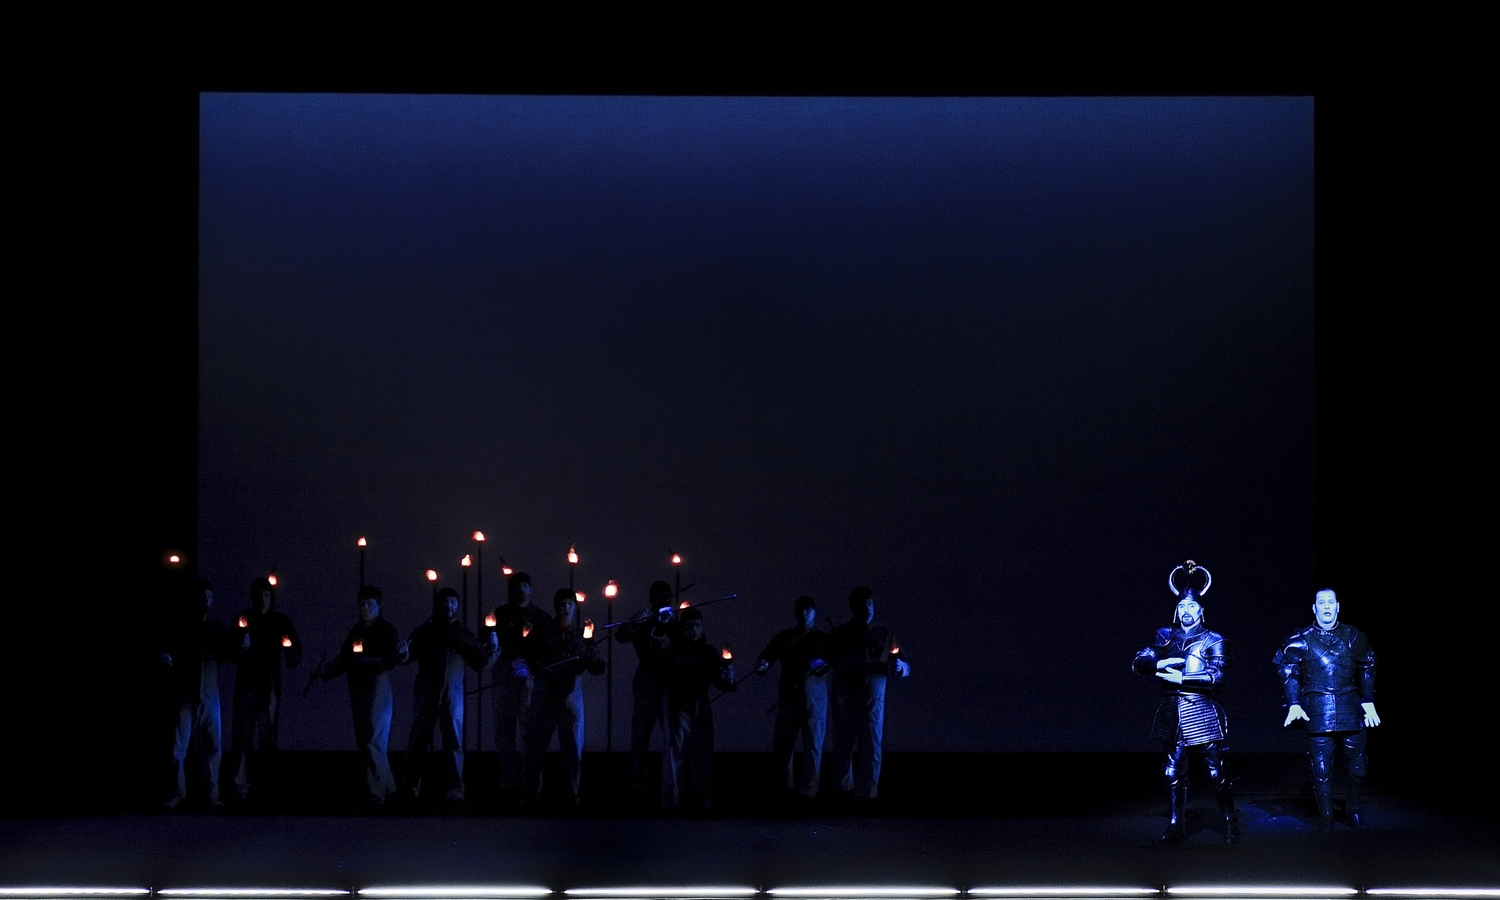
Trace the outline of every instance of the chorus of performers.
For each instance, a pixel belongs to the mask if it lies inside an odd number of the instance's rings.
[[[364,772],[363,796],[370,809],[419,804],[452,808],[466,804],[465,701],[470,693],[493,709],[498,768],[497,810],[526,812],[544,810],[544,773],[562,773],[547,792],[551,809],[577,810],[583,800],[585,682],[607,671],[602,642],[612,640],[634,651],[627,789],[636,802],[666,809],[707,810],[713,806],[714,703],[741,686],[728,644],[710,640],[713,601],[690,606],[665,580],[651,584],[638,614],[601,626],[582,618],[571,587],[553,592],[550,612],[532,604],[532,578],[515,571],[507,579],[504,601],[491,610],[476,633],[461,622],[459,593],[450,587],[433,591],[430,615],[404,638],[383,613],[381,589],[365,584],[355,598],[355,621],[335,653],[315,666],[307,686],[345,677],[354,738]],[[201,806],[224,807],[219,785],[221,761],[231,785],[228,801],[251,802],[274,776],[284,669],[297,669],[304,651],[292,619],[276,609],[274,584],[260,577],[251,584],[249,603],[228,625],[213,617],[213,585],[200,578],[163,629],[156,650],[175,717],[165,808],[177,809],[195,786]],[[767,792],[794,806],[806,806],[825,789],[860,805],[879,797],[887,683],[912,673],[899,641],[876,617],[875,594],[859,585],[847,595],[847,620],[827,630],[820,627],[818,603],[805,594],[791,602],[791,627],[774,631],[745,675],[765,676],[778,666]],[[1168,846],[1187,841],[1189,769],[1200,767],[1218,806],[1223,842],[1241,839],[1227,751],[1229,722],[1217,698],[1231,660],[1225,636],[1207,626],[1206,598],[1213,581],[1207,568],[1189,560],[1170,570],[1173,617],[1133,659],[1133,671],[1153,678],[1163,691],[1149,733],[1160,746],[1169,822],[1156,843]],[[1313,598],[1313,623],[1286,639],[1272,661],[1285,698],[1285,726],[1304,728],[1319,829],[1366,827],[1359,796],[1368,767],[1364,729],[1381,724],[1374,705],[1375,656],[1364,633],[1340,621],[1338,595],[1325,588]],[[396,696],[391,674],[414,665],[405,771],[397,779],[388,755]],[[226,664],[238,665],[229,756],[222,759],[219,675]],[[1347,793],[1340,818],[1332,800],[1331,775],[1342,755]],[[481,689],[465,693],[468,672],[478,673]],[[649,767],[653,741],[660,749],[658,770]],[[545,764],[555,742],[561,766]]]

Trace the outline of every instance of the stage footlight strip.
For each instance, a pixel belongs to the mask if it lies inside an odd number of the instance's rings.
[[[1420,898],[1435,900],[1468,900],[1468,898],[1500,898],[1500,888],[1439,888],[1422,887],[1418,888],[1373,888],[1366,891],[1367,896],[1398,898],[1398,900],[1416,900]]]
[[[416,900],[503,900],[521,900],[525,898],[537,898],[550,896],[555,892],[548,887],[532,885],[449,885],[443,886],[413,887],[409,886],[360,888],[356,893],[360,898],[390,898],[394,900],[409,898]]]
[[[1026,898],[1093,898],[1104,898],[1108,900],[1115,898],[1160,897],[1162,893],[1161,888],[1127,887],[1030,886],[1026,887],[971,887],[964,892],[967,896],[976,897],[1015,898],[1019,900]]]
[[[0,896],[28,898],[141,896],[151,894],[150,888],[100,887],[66,887],[46,886],[44,887],[0,887]]]
[[[244,900],[258,900],[258,898],[302,898],[340,896],[348,896],[351,892],[347,890],[331,889],[248,888],[175,888],[157,890],[156,895],[162,897],[189,898],[244,898]]]
[[[1198,886],[1166,887],[1168,896],[1190,898],[1267,898],[1299,900],[1332,900],[1336,898],[1357,896],[1360,892],[1358,888],[1338,886],[1323,886],[1250,885],[1246,886]]]
[[[668,887],[574,888],[561,892],[571,897],[586,898],[644,898],[691,898],[695,900],[728,900],[732,898],[753,897],[760,893],[759,888],[738,886],[674,886]]]
[[[924,886],[857,886],[838,885],[834,886],[794,887],[768,889],[766,893],[775,897],[806,898],[813,900],[833,900],[837,898],[917,898],[956,897],[962,894],[960,890],[952,888]]]

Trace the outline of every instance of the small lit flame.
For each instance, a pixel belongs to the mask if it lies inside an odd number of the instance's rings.
[[[508,577],[514,573],[514,568],[506,564],[502,564],[501,569],[502,574]]]
[[[608,599],[612,599],[618,595],[618,585],[614,580],[610,580],[605,587],[603,592],[605,597]]]
[[[472,563],[471,556],[466,554],[461,558],[460,565],[465,568],[471,567]]]
[[[893,643],[890,648],[891,655],[899,655],[900,651],[899,645]]]
[[[486,627],[493,628],[497,627],[497,619],[494,613],[490,613],[485,618],[484,622]]]
[[[732,653],[728,645],[726,643],[721,652],[721,658],[727,661],[732,659]]]
[[[272,572],[268,577],[268,583],[273,587],[277,586],[278,582],[277,576]]]
[[[282,647],[286,648],[290,648],[292,646],[292,642],[289,636],[283,635],[281,642]]]
[[[352,645],[352,653],[363,653],[364,651],[363,641],[355,640]]]
[[[169,564],[174,565],[178,565],[181,561],[181,557],[176,554],[172,554],[168,556],[168,560]]]
[[[593,636],[595,628],[594,624],[592,620],[585,620],[583,630],[583,637],[590,640]]]
[[[578,603],[582,603],[585,602],[586,596],[583,591],[575,591],[575,598]]]
[[[428,568],[425,573],[426,579],[430,582],[434,582],[438,579],[438,575],[436,571]]]
[[[238,618],[238,626],[241,628],[247,628],[249,623],[247,616],[242,616]]]
[[[570,547],[567,556],[567,560],[569,564],[574,565],[578,564],[579,558],[575,547]]]
[[[367,545],[367,541],[365,537],[361,536],[356,543],[359,548],[365,548]]]
[[[477,530],[472,533],[472,538],[475,542],[480,543],[484,542],[486,539],[482,531]]]
[[[522,629],[522,637],[524,638],[528,636],[532,630],[530,625],[524,625]]]
[[[680,565],[682,562],[682,557],[678,554],[674,553],[671,558],[671,563],[674,565]]]
[[[678,609],[684,609],[688,608],[690,604],[687,600],[682,600],[679,605]]]

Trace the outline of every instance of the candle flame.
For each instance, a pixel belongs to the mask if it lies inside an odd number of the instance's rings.
[[[583,591],[575,591],[575,598],[578,603],[582,603],[585,602],[586,596]]]
[[[593,636],[595,627],[592,620],[584,620],[583,637],[590,640]]]
[[[531,631],[531,627],[528,625],[524,625],[522,629],[522,637],[524,638],[528,636]]]
[[[357,545],[359,548],[363,548],[367,546],[367,541],[365,537],[361,536],[357,541]]]
[[[248,618],[244,616],[240,616],[238,620],[238,626],[241,628],[247,628],[249,623],[248,622]]]
[[[684,609],[688,608],[690,604],[687,600],[682,600],[679,605],[678,609]]]
[[[352,653],[362,653],[364,649],[362,641],[355,640],[352,645]]]
[[[575,547],[570,547],[567,556],[567,561],[571,564],[576,565],[580,561]]]
[[[497,619],[493,612],[485,616],[485,626],[488,627],[493,628],[497,626]]]
[[[292,646],[292,642],[289,636],[284,635],[281,641],[281,645],[285,648],[289,648]]]
[[[174,565],[178,565],[181,561],[181,557],[176,554],[172,554],[168,556],[168,560],[169,564]]]
[[[268,583],[273,587],[277,586],[278,582],[277,576],[272,572],[268,577]]]
[[[721,651],[721,657],[727,661],[732,659],[732,653],[727,643]]]
[[[472,565],[471,555],[465,554],[462,558],[460,562],[462,567],[467,568]]]
[[[426,579],[430,582],[434,582],[438,579],[438,575],[436,571],[428,568],[425,573]]]
[[[480,543],[484,542],[486,539],[482,531],[477,530],[472,533],[472,538],[475,542]]]
[[[900,651],[900,647],[896,644],[892,644],[889,652],[893,655],[899,655]]]
[[[674,553],[671,558],[671,563],[674,565],[680,565],[682,562],[682,557],[678,554]]]
[[[502,565],[501,570],[502,574],[508,577],[514,573],[514,569],[508,565]]]
[[[618,595],[618,585],[614,580],[610,580],[604,588],[604,594],[607,599],[612,599]]]

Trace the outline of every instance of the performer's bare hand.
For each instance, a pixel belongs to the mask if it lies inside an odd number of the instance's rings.
[[[1375,705],[1371,702],[1361,702],[1364,714],[1364,724],[1368,727],[1376,727],[1380,725],[1381,721],[1376,711]]]
[[[1287,716],[1282,727],[1287,727],[1293,722],[1299,720],[1306,721],[1310,721],[1310,719],[1303,709],[1297,704],[1292,704],[1289,708]]]
[[[1156,664],[1156,669],[1161,670],[1170,667],[1180,667],[1186,662],[1185,658],[1176,657],[1159,660]]]
[[[1155,673],[1157,677],[1174,684],[1181,684],[1183,680],[1183,676],[1180,670],[1173,668],[1164,668],[1159,670]],[[1178,660],[1179,664],[1182,661]]]

